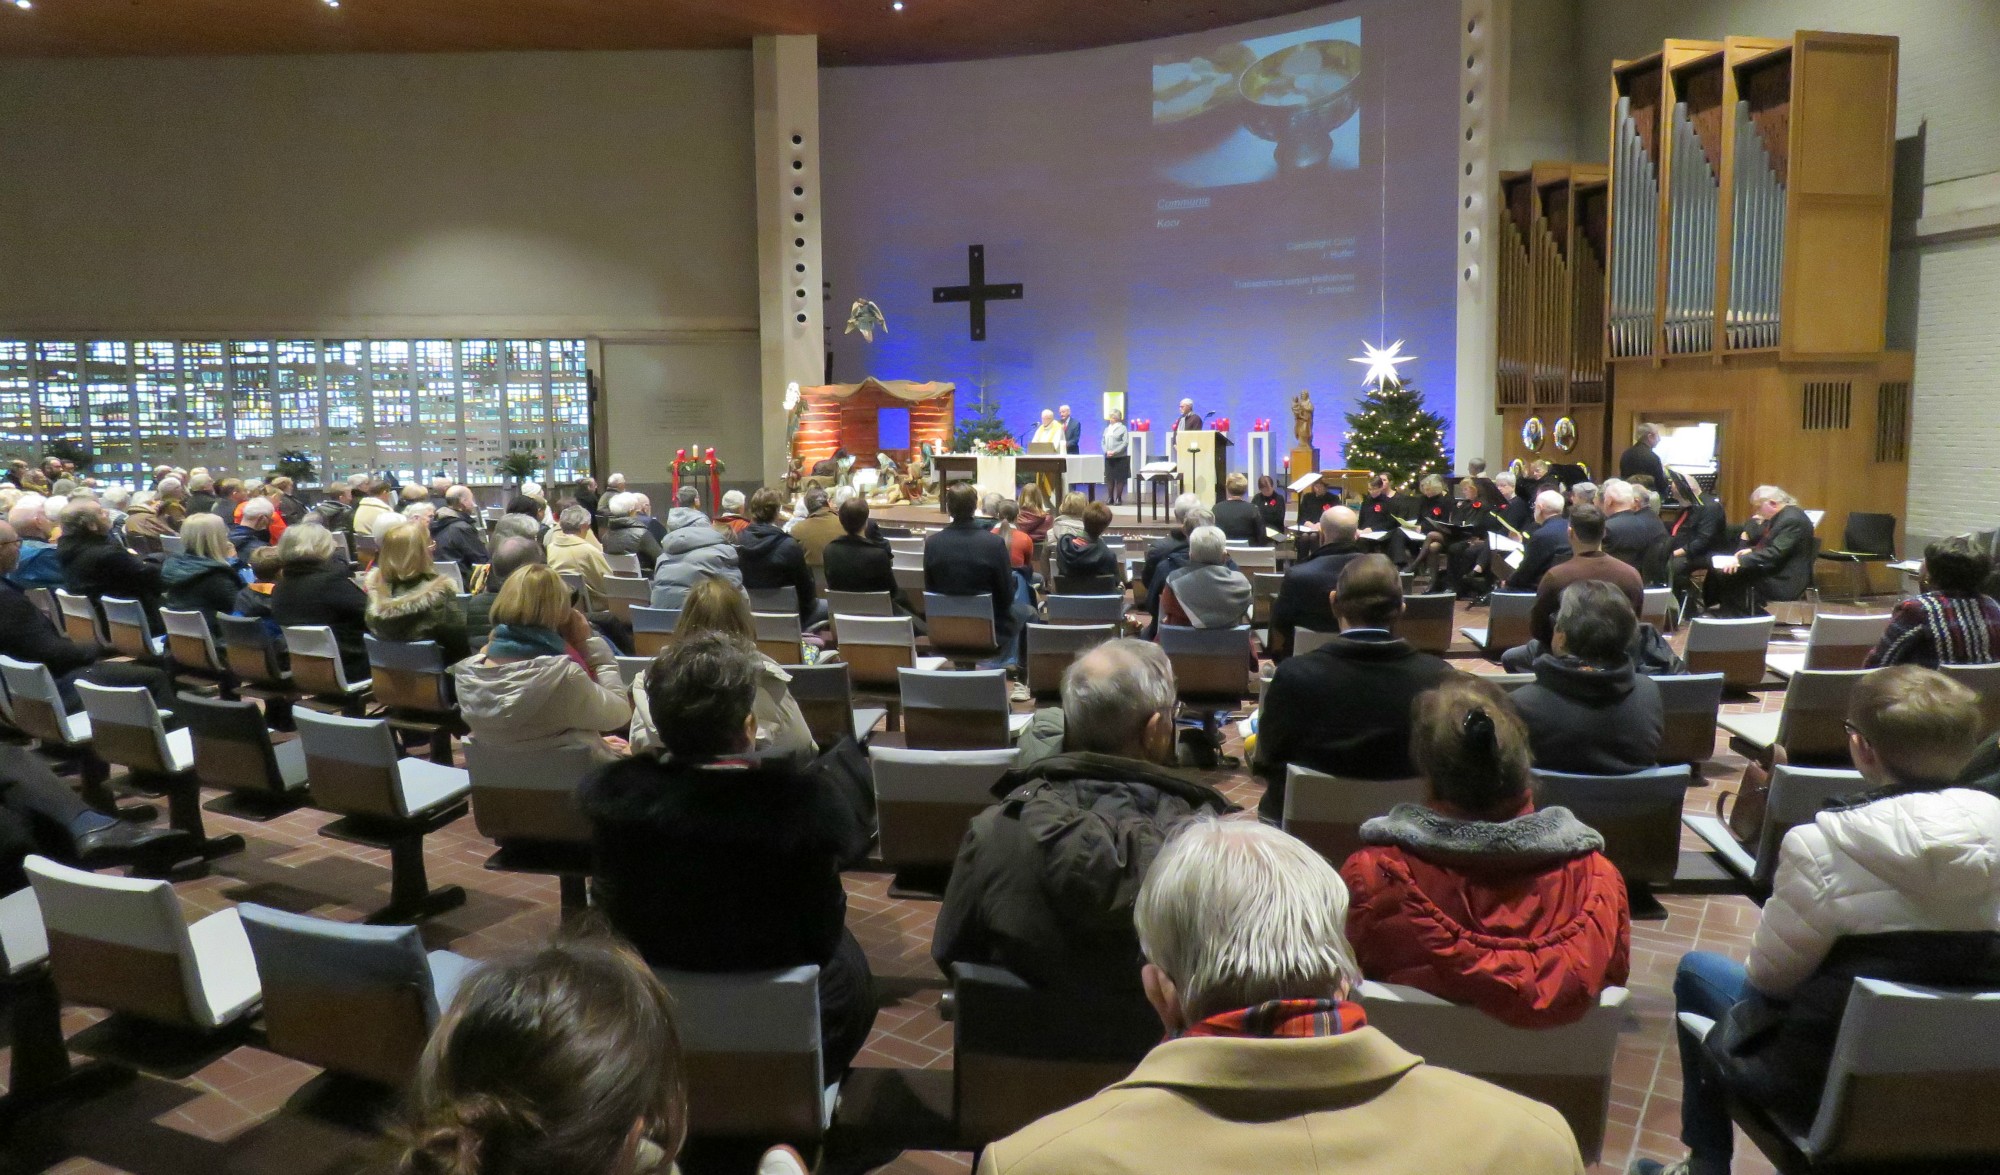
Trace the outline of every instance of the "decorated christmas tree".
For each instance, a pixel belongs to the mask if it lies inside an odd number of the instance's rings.
[[[973,402],[971,418],[957,423],[952,440],[952,451],[959,453],[980,451],[999,442],[1005,442],[1004,448],[1017,448],[1010,430],[1000,417],[997,400],[987,394],[986,386],[982,383]]]
[[[1393,485],[1401,489],[1425,472],[1449,468],[1444,444],[1446,423],[1442,417],[1426,410],[1423,392],[1399,379],[1394,365],[1413,357],[1399,356],[1400,341],[1384,352],[1367,346],[1368,358],[1355,361],[1370,363],[1367,379],[1372,384],[1357,412],[1347,413],[1344,452],[1345,466],[1388,475]]]

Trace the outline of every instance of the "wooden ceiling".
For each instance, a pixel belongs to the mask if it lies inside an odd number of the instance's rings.
[[[817,32],[824,64],[878,64],[973,59],[1084,48],[1202,30],[1311,9],[1325,0],[904,0],[904,11],[891,10],[892,0],[342,0],[337,9],[320,0],[36,0],[26,11],[0,0],[0,56],[70,56],[743,48],[754,35]]]

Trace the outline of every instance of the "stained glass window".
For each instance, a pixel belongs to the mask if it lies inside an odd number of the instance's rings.
[[[574,480],[589,469],[591,404],[586,342],[572,339],[280,340],[36,340],[0,339],[0,457],[34,458],[52,440],[73,440],[93,451],[98,476],[140,484],[159,463],[207,467],[214,475],[263,476],[281,449],[299,449],[313,460],[322,482],[385,469],[407,480],[443,475],[483,485],[501,481],[497,461],[510,448],[529,448],[558,481]]]

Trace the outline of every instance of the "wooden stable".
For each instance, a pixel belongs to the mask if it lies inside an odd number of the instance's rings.
[[[1780,484],[1808,507],[1827,511],[1818,533],[1823,546],[1838,547],[1850,510],[1905,514],[1913,356],[1884,350],[1895,129],[1897,46],[1895,38],[1802,31],[1788,41],[1744,38],[1715,42],[1672,41],[1649,59],[1613,63],[1612,171],[1607,232],[1614,254],[1605,314],[1612,383],[1607,454],[1622,450],[1640,422],[1718,424],[1718,491],[1732,520],[1744,516],[1749,492],[1759,484]],[[1618,248],[1652,248],[1655,285],[1635,300],[1618,284]],[[1629,329],[1650,295],[1651,329]],[[1657,186],[1657,209],[1632,198]]]
[[[1594,164],[1537,162],[1530,170],[1502,173],[1500,193],[1504,209],[1499,247],[1496,409],[1503,421],[1501,464],[1541,459],[1556,463],[1583,463],[1594,472],[1604,467],[1607,387],[1604,353],[1605,168]],[[1557,444],[1558,435],[1572,439],[1567,447]]]
[[[928,441],[935,452],[947,450],[953,426],[955,384],[947,383],[918,383],[900,380],[883,381],[870,377],[857,384],[815,386],[801,389],[799,425],[793,437],[792,452],[806,470],[843,448],[863,466],[873,465],[880,449],[877,417],[883,408],[908,409],[910,417],[910,446],[887,450],[898,463],[906,466],[915,450]]]

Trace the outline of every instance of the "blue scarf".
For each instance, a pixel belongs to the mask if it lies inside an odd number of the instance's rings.
[[[563,656],[567,654],[567,647],[559,634],[551,628],[520,625],[500,624],[493,627],[490,635],[488,649],[492,656],[508,659],[523,659],[546,655]]]

